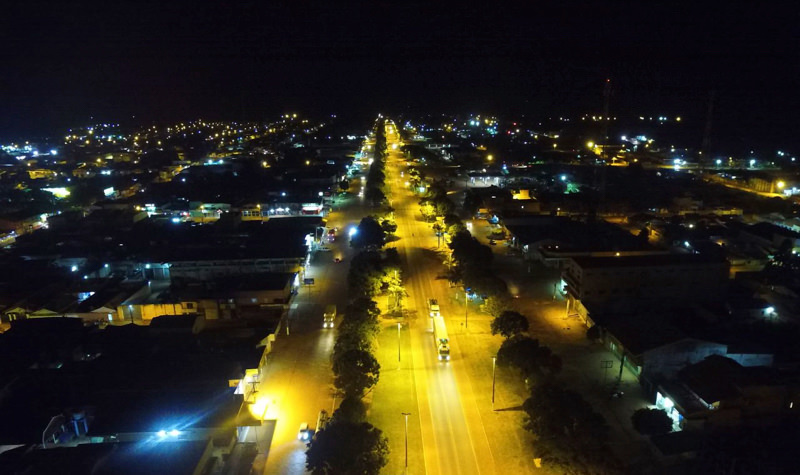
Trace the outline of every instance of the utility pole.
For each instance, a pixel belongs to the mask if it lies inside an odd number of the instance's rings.
[[[495,385],[496,377],[495,379],[496,371],[496,362],[497,356],[493,356],[492,359],[492,410],[494,411],[495,395],[495,391],[496,383]]]
[[[471,288],[465,288],[465,321],[464,326],[466,330],[468,327],[468,293],[470,289]]]
[[[405,420],[405,469],[407,472],[408,464],[408,417],[411,413],[407,413],[403,412],[404,413],[400,413],[404,416]]]
[[[707,112],[705,128],[701,148],[702,157],[701,158],[701,162],[710,160],[711,135],[712,129],[713,114],[716,91],[712,90],[710,94]]]

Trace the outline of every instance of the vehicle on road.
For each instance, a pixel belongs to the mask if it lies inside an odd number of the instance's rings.
[[[337,310],[336,305],[330,304],[325,307],[323,318],[323,328],[334,328],[334,321],[336,317]]]
[[[300,425],[298,432],[298,440],[305,442],[308,442],[310,439],[313,431],[309,429],[308,423],[303,421]]]
[[[433,317],[434,342],[436,346],[439,361],[450,361],[450,355],[449,338],[444,320],[442,316]]]
[[[315,442],[318,435],[320,431],[324,430],[331,418],[327,411],[323,409],[319,412],[316,426],[313,434],[310,440],[308,445],[311,446]]]
[[[438,302],[436,299],[429,299],[428,301],[429,315],[431,317],[435,317],[440,316],[440,310]]]

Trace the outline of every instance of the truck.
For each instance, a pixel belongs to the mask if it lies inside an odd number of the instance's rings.
[[[428,299],[429,317],[433,317],[440,316],[440,310],[438,302],[436,299]]]
[[[330,304],[325,307],[323,318],[323,328],[334,328],[334,321],[336,317],[337,310],[336,305]]]
[[[439,316],[433,317],[433,329],[434,341],[439,361],[450,361],[450,354],[449,339],[444,319],[440,314]]]

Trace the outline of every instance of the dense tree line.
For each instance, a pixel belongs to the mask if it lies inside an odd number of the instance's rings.
[[[332,358],[335,387],[343,397],[341,404],[326,427],[317,433],[307,452],[306,468],[314,474],[378,474],[386,464],[389,452],[388,440],[379,429],[366,422],[366,409],[362,399],[380,379],[380,366],[373,353],[375,339],[380,331],[380,311],[375,299],[378,295],[387,294],[399,301],[405,293],[400,280],[401,273],[399,257],[395,249],[384,249],[386,228],[373,217],[365,217],[359,225],[353,238],[352,245],[362,250],[351,260],[348,275],[348,294],[350,299],[338,328]]]
[[[368,171],[364,196],[371,205],[376,207],[384,205],[387,201],[385,193],[385,165],[387,154],[387,146],[385,134],[385,120],[382,119],[377,121],[374,131],[375,139],[374,153],[373,160]]]

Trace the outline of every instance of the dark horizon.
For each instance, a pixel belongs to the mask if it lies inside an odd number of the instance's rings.
[[[526,4],[453,8],[418,3],[336,6],[319,3],[265,6],[258,3],[128,3],[110,6],[92,0],[69,5],[17,3],[6,20],[8,73],[0,80],[3,112],[0,119],[0,137],[55,135],[67,127],[106,121],[165,122],[196,119],[263,120],[279,113],[338,114],[368,117],[377,113],[432,112],[544,116],[601,113],[604,79],[613,79],[612,116],[680,115],[703,131],[710,90],[716,91],[713,137],[719,148],[770,150],[797,146],[793,126],[800,116],[792,100],[798,65],[792,26],[798,11],[778,5],[731,9],[706,3],[683,7],[644,6],[631,2],[587,6],[573,1],[531,9]]]

